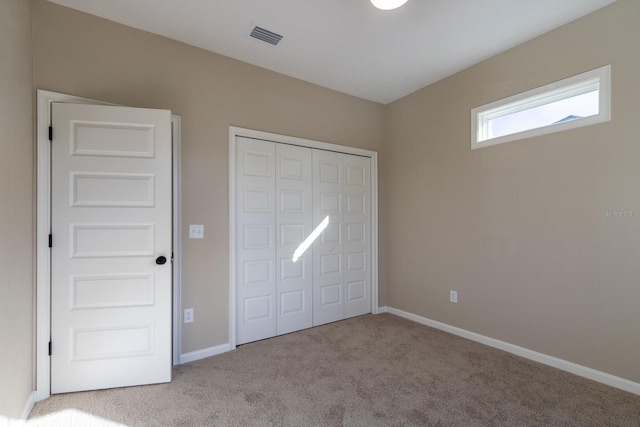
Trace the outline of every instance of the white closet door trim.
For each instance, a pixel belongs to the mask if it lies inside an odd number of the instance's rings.
[[[229,131],[229,281],[229,344],[231,350],[236,348],[236,232],[236,206],[236,137],[244,137],[299,146],[362,156],[371,158],[371,245],[371,313],[377,315],[380,311],[378,305],[378,165],[377,152],[369,150],[277,134],[230,126]]]

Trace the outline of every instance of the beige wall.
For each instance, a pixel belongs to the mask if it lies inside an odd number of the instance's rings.
[[[603,211],[640,210],[640,7],[638,0],[621,1],[443,80],[385,107],[385,135],[388,165],[387,233],[388,305],[635,381],[640,382],[640,218],[604,218]],[[470,151],[470,108],[607,64],[612,64],[613,120],[607,123]],[[448,303],[450,289],[458,291],[459,304]]]
[[[183,239],[183,269],[182,306],[195,308],[195,322],[183,327],[182,353],[208,348],[228,342],[228,275],[228,129],[231,125],[381,151],[383,106],[332,91],[170,40],[39,0],[34,3],[34,87],[132,106],[169,109],[182,117],[182,231],[186,237],[188,224],[205,224],[205,240]]]
[[[32,66],[31,43],[31,3],[24,0],[1,0],[0,5],[0,136],[0,204],[0,391],[0,425],[4,417],[17,418],[21,413],[34,386],[33,373],[33,256],[33,171],[34,155],[32,133]]]

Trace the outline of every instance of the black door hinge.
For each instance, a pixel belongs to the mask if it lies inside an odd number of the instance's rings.
[[[53,130],[52,126],[49,126],[49,140],[52,141],[53,137]]]
[[[53,342],[49,341],[48,346],[48,355],[51,356],[52,354],[52,343]]]
[[[52,248],[52,234],[49,234],[49,240],[48,242],[49,248]]]

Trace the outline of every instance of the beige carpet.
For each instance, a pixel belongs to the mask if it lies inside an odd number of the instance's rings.
[[[235,351],[176,367],[172,383],[167,384],[58,395],[36,404],[27,425],[56,426],[60,425],[199,426],[227,425],[354,426],[423,425],[448,426],[640,426],[640,397],[557,370],[388,314],[364,316],[242,346]]]

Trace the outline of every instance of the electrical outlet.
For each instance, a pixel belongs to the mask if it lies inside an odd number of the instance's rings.
[[[189,238],[192,239],[203,239],[204,237],[204,226],[202,225],[196,225],[190,224],[189,227]]]
[[[189,308],[184,310],[184,323],[190,323],[194,321],[194,310],[193,308]]]
[[[451,290],[450,291],[450,302],[453,303],[457,303],[458,301],[458,295],[457,291]]]

